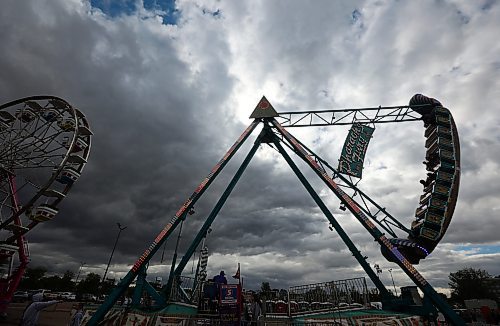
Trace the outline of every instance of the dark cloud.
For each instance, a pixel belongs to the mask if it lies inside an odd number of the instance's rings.
[[[499,154],[498,113],[493,99],[499,96],[498,46],[491,43],[498,28],[499,8],[490,4],[482,11],[479,5],[460,3],[419,4],[376,2],[305,6],[299,2],[218,2],[212,5],[187,1],[176,4],[177,25],[162,24],[161,14],[143,9],[112,17],[90,6],[89,1],[48,1],[5,1],[0,12],[1,65],[0,96],[4,102],[29,95],[52,94],[62,97],[85,112],[94,133],[89,161],[77,183],[62,204],[58,217],[29,233],[32,265],[44,265],[56,271],[77,270],[83,260],[86,264],[85,271],[102,273],[118,231],[116,221],[125,224],[109,275],[120,278],[149,244],[242,132],[257,101],[264,93],[279,111],[406,104],[413,93],[424,93],[438,98],[453,111],[462,140],[462,184],[455,217],[446,236],[431,257],[417,267],[437,287],[446,287],[448,273],[464,266],[483,266],[498,275],[498,266],[493,263],[498,254],[466,254],[455,247],[460,244],[498,243],[498,171]],[[231,274],[239,261],[250,288],[265,280],[278,287],[365,275],[336,233],[328,230],[328,223],[279,153],[263,144],[215,221],[206,243],[210,249],[209,273],[224,269]],[[418,180],[425,177],[423,127],[419,124],[378,125],[367,154],[364,177],[358,186],[404,223],[409,226],[422,190]],[[182,255],[214,206],[256,138],[252,137],[202,198],[184,224],[178,252]],[[338,209],[338,201],[310,171],[303,172],[371,264],[380,263],[384,270],[396,266],[383,260],[371,237],[353,217]],[[322,128],[290,131],[335,166],[348,128]],[[164,262],[160,264],[163,247],[151,262],[149,274],[166,277],[175,245],[176,231],[166,245]],[[409,281],[400,271],[393,272],[397,285],[408,285]],[[390,284],[388,272],[381,277]],[[296,159],[299,168],[306,165]]]

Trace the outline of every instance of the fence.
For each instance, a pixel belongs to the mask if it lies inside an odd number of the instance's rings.
[[[365,277],[334,281],[297,286],[289,288],[288,297],[288,308],[291,315],[301,314],[320,311],[327,311],[337,309],[347,309],[369,307],[369,297]]]

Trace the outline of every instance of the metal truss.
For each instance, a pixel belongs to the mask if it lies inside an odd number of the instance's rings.
[[[422,120],[421,115],[414,111],[413,108],[422,107],[427,105],[422,105],[418,106],[398,106],[366,108],[328,110],[311,111],[281,112],[274,118],[284,127],[297,127],[320,126],[345,125],[350,125],[354,123],[370,124],[412,121],[417,121]]]
[[[405,233],[410,234],[411,230],[402,224],[383,207],[377,203],[365,193],[357,187],[357,183],[361,180],[354,181],[354,178],[345,176],[318,155],[297,139],[295,139],[307,153],[307,155],[313,158],[315,162],[317,162],[321,169],[331,176],[331,177],[344,191],[349,192],[349,194],[352,199],[364,213],[380,226],[381,228],[394,238],[398,237],[394,229],[395,228],[399,229]],[[281,142],[291,150],[296,151],[288,142]],[[340,209],[345,211],[345,206],[341,205]],[[281,133],[275,132],[278,137],[281,137]]]

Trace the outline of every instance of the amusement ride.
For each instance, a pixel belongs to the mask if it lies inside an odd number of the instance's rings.
[[[434,250],[449,227],[456,205],[460,179],[460,146],[457,128],[451,113],[437,100],[418,94],[411,98],[409,105],[385,107],[314,111],[277,112],[264,96],[251,115],[252,122],[179,209],[89,320],[88,325],[97,325],[134,282],[132,307],[140,310],[143,305],[142,296],[147,293],[155,304],[146,308],[162,312],[179,303],[196,307],[206,275],[208,252],[204,242],[215,219],[261,144],[268,144],[280,153],[335,230],[379,291],[384,308],[423,314],[437,308],[455,325],[464,325],[463,321],[414,267]],[[19,283],[29,261],[28,243],[25,236],[39,224],[51,220],[58,212],[58,204],[64,199],[83,170],[89,155],[92,133],[84,114],[64,100],[53,96],[32,96],[0,105],[0,264],[3,269],[0,281],[0,312],[4,311]],[[423,188],[411,226],[406,226],[357,186],[362,175],[364,156],[377,123],[423,122],[426,153],[424,162],[427,172],[427,178],[420,180]],[[425,301],[431,305],[422,311],[411,311],[412,307],[389,291],[345,231],[288,153],[292,153],[307,164],[340,201],[341,209],[352,214],[380,246],[383,256],[389,261],[397,264],[424,294]],[[193,211],[194,206],[259,124],[263,127],[250,150],[179,262],[174,254],[168,281],[159,291],[146,280],[148,263],[162,245]],[[291,134],[288,130],[294,127],[351,125],[337,168],[332,166]],[[181,274],[194,253],[202,245],[197,277],[189,294],[181,284]]]
[[[110,311],[118,300],[133,286],[132,308],[140,310],[144,307],[141,299],[146,292],[155,304],[147,308],[164,312],[178,303],[196,306],[197,302],[192,294],[197,292],[207,273],[199,273],[190,294],[185,291],[180,280],[183,270],[197,249],[205,250],[205,267],[207,254],[204,242],[213,222],[261,144],[268,144],[280,153],[330,223],[330,227],[336,231],[379,291],[385,309],[423,314],[436,309],[440,311],[455,325],[466,325],[463,321],[439,295],[414,266],[424,259],[433,251],[448,229],[456,204],[460,178],[460,148],[457,128],[451,113],[437,100],[418,94],[411,98],[409,105],[381,107],[315,111],[287,112],[278,113],[264,96],[249,117],[253,120],[227,152],[179,209],[92,316],[88,325],[97,325]],[[362,170],[362,165],[369,141],[377,124],[423,122],[426,153],[424,163],[428,175],[420,181],[423,188],[411,226],[406,226],[357,186]],[[390,292],[381,281],[364,256],[356,246],[293,160],[289,153],[293,154],[306,163],[340,201],[341,209],[352,214],[380,246],[382,254],[387,260],[396,264],[414,283],[424,295],[424,301],[429,304],[424,312],[412,311],[408,304]],[[262,128],[253,145],[181,259],[177,263],[177,254],[174,254],[168,282],[159,291],[146,279],[149,262],[162,245],[191,214],[194,206],[259,124]],[[351,126],[337,167],[332,166],[291,134],[288,130],[294,127],[323,126],[337,126],[342,125]]]
[[[30,259],[29,247],[26,235],[38,225],[53,219],[59,212],[58,206],[67,195],[75,182],[80,176],[90,153],[92,133],[85,115],[62,98],[51,96],[31,96],[0,105],[0,270],[0,313],[4,313],[22,277]]]

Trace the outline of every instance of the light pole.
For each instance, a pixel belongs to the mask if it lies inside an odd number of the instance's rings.
[[[392,272],[392,268],[388,269],[388,270],[391,276],[391,278],[393,285],[396,297],[397,297],[398,293],[397,295],[397,292],[393,278]]]
[[[126,226],[124,227],[122,227],[120,223],[117,223],[119,230],[118,234],[113,247],[108,263],[103,277],[101,284],[104,284],[107,273],[113,256],[115,250],[120,236],[121,232],[127,228]]]

